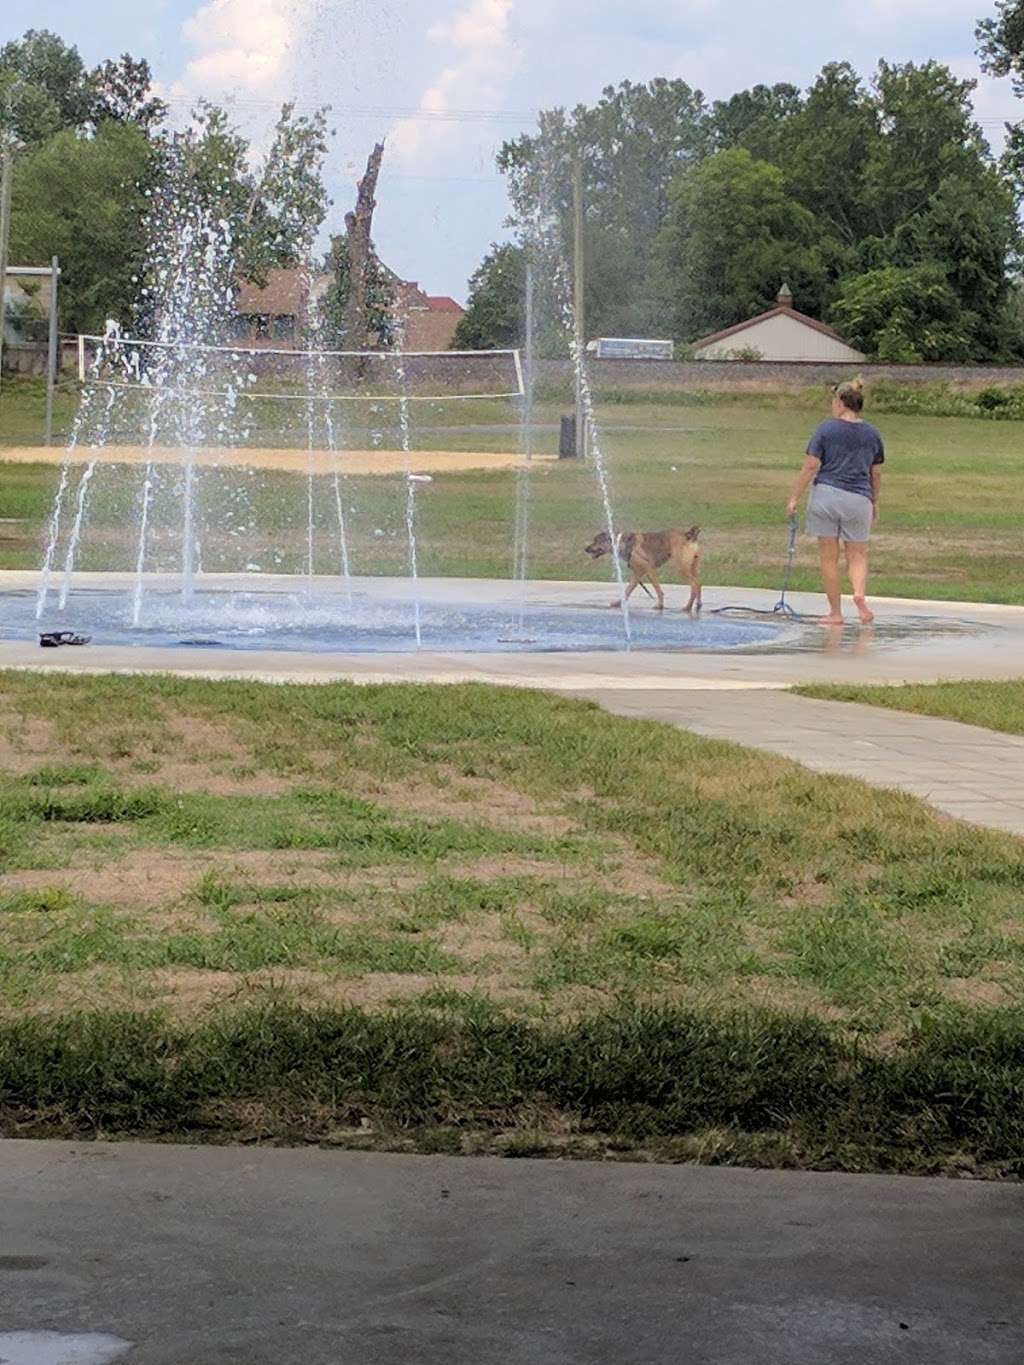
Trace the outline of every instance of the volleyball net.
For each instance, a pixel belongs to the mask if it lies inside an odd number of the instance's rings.
[[[304,402],[398,402],[433,403],[516,399],[524,396],[523,370],[519,351],[513,348],[483,351],[355,351],[219,345],[144,339],[111,333],[103,336],[82,334],[77,337],[78,379],[82,385],[210,400]]]

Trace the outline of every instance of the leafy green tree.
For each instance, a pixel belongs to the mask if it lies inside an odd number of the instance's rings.
[[[973,359],[977,317],[966,311],[940,265],[930,263],[908,267],[888,266],[847,278],[831,311],[832,320],[849,342],[881,361],[900,363],[943,360],[966,361]]]
[[[977,82],[958,79],[941,63],[891,65],[880,61],[874,93],[882,135],[874,142],[864,181],[864,194],[874,220],[874,233],[885,237],[925,208],[939,183],[950,177],[983,189],[987,184],[990,155],[974,116],[971,97]]]
[[[513,210],[511,222],[530,241],[540,224],[554,228],[563,257],[571,253],[573,166],[578,161],[582,167],[586,212],[589,271],[588,316],[590,333],[621,328],[638,335],[666,325],[662,293],[657,286],[657,239],[669,208],[668,189],[676,173],[698,160],[707,149],[708,117],[703,95],[681,80],[656,79],[643,86],[627,82],[606,89],[595,107],[579,106],[570,113],[560,108],[540,114],[538,132],[504,144],[498,154],[498,167],[506,174]],[[615,297],[606,297],[605,286],[614,290]]]
[[[1024,0],[997,0],[995,16],[980,21],[976,30],[982,67],[987,73],[1003,78],[1010,77],[1012,90],[1018,98],[1024,98]],[[1024,121],[1007,125],[1007,143],[1002,160],[1004,168],[1012,178],[1019,196],[1024,198]]]
[[[996,16],[980,20],[976,29],[983,69],[992,75],[1012,78],[1015,92],[1024,98],[1024,0],[996,0]]]
[[[257,170],[250,169],[250,146],[222,108],[204,101],[196,107],[190,127],[169,139],[163,154],[162,172],[188,203],[201,207],[210,218],[229,224],[239,273],[245,278],[264,284],[270,268],[295,266],[306,262],[329,203],[320,173],[329,142],[324,109],[307,116],[296,116],[293,103],[283,105],[270,148]]]
[[[787,183],[797,200],[816,214],[824,236],[849,249],[876,226],[865,193],[867,170],[880,134],[878,110],[870,94],[848,63],[827,64],[811,87],[800,109],[791,116],[780,131],[776,161],[786,176]]]
[[[144,192],[153,170],[153,148],[141,129],[132,124],[105,123],[88,139],[67,128],[16,160],[12,198],[11,255],[15,260],[44,264],[55,254],[61,258],[62,325],[68,330],[92,333],[102,331],[105,318],[129,319],[137,293],[146,247],[143,223],[147,202]]]
[[[812,213],[793,199],[780,168],[756,159],[743,147],[717,153],[678,178],[673,186],[671,209],[661,239],[664,267],[673,296],[676,337],[685,341],[751,316],[772,306],[782,281],[788,281],[805,308],[814,312],[821,304],[829,274],[819,248],[820,227]]]
[[[152,75],[148,62],[134,59],[126,53],[116,60],[107,60],[98,65],[89,76],[92,93],[91,119],[96,124],[109,120],[125,123],[134,123],[150,136],[166,117],[167,105],[152,93]]]
[[[69,46],[54,33],[44,30],[28,30],[21,39],[9,42],[0,49],[0,118],[5,128],[24,144],[34,147],[64,128],[81,129],[89,123],[93,108],[93,95],[90,81],[77,49]]]
[[[332,278],[321,302],[318,323],[319,338],[324,346],[344,348],[347,336],[346,305],[349,297],[350,279],[348,241],[346,233],[332,236],[324,268]],[[384,267],[374,253],[371,257],[367,274],[366,319],[371,345],[386,350],[394,345],[396,338],[395,322],[396,282],[394,275]]]
[[[988,168],[984,177],[972,184],[956,176],[943,179],[923,209],[905,222],[872,253],[875,263],[885,262],[908,268],[925,262],[941,268],[971,325],[972,359],[979,361],[1014,357],[1020,353],[1021,337],[1013,322],[1007,266],[1017,250],[1018,231],[1015,202],[1011,190],[994,168]]]
[[[502,245],[494,244],[470,280],[466,313],[460,320],[452,343],[453,349],[479,350],[514,347],[522,344],[524,324],[525,252],[523,246],[507,243]]]
[[[712,149],[718,151],[742,146],[758,159],[777,161],[782,133],[787,122],[803,108],[803,97],[798,87],[787,83],[779,83],[769,87],[761,83],[713,105],[710,121],[710,141]]]
[[[261,257],[269,265],[289,265],[308,258],[313,242],[330,206],[322,175],[323,166],[329,147],[326,109],[319,109],[308,115],[296,115],[294,102],[283,104],[271,145],[254,185],[246,220],[252,236],[249,252],[257,261]]]

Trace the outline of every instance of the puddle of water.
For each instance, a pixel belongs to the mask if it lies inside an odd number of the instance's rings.
[[[124,1355],[131,1348],[131,1343],[117,1337],[100,1334],[81,1334],[69,1335],[47,1331],[24,1331],[20,1332],[0,1333],[0,1365],[109,1365]]]
[[[520,628],[517,605],[479,603],[469,598],[455,602],[421,601],[418,618],[412,601],[330,591],[232,591],[197,588],[187,605],[178,592],[151,590],[146,596],[144,613],[137,626],[132,624],[132,604],[127,590],[80,590],[71,594],[63,611],[52,606],[37,623],[31,593],[0,594],[0,631],[5,637],[35,641],[38,633],[65,630],[90,636],[93,644],[135,646],[360,653],[402,653],[416,650],[418,634],[425,650],[467,653],[505,653],[619,651],[627,647],[620,612],[579,606],[535,606],[526,610]],[[687,616],[678,612],[634,613],[631,647],[643,651],[723,651],[771,647],[795,632],[787,623]]]

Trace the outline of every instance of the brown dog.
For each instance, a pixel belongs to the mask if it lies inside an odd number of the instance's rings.
[[[703,548],[699,541],[700,529],[695,526],[685,531],[676,529],[648,532],[621,532],[615,536],[614,548],[620,560],[629,570],[630,580],[625,593],[626,600],[647,579],[656,593],[658,610],[664,609],[664,593],[656,571],[668,563],[682,580],[689,582],[691,591],[689,601],[683,610],[689,613],[702,608],[702,593],[700,573],[703,558]],[[608,531],[601,531],[584,550],[594,561],[612,552],[613,543]],[[623,602],[615,601],[611,607],[620,608]]]

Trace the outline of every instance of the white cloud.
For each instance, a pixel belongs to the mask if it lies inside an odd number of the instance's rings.
[[[448,20],[433,24],[427,35],[431,42],[446,49],[444,63],[419,100],[419,118],[400,120],[389,137],[390,156],[406,165],[437,153],[456,130],[457,124],[439,117],[456,108],[497,108],[509,78],[519,64],[519,52],[508,31],[515,0],[470,0]]]
[[[179,98],[218,97],[233,93],[275,98],[284,92],[298,39],[304,34],[310,16],[311,0],[209,0],[182,24],[182,37],[194,52],[173,91]]]

